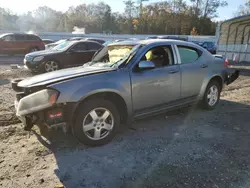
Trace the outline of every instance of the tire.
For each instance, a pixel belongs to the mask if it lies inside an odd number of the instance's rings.
[[[77,111],[76,120],[73,126],[73,133],[76,138],[81,142],[86,145],[93,146],[100,146],[106,144],[114,138],[118,131],[120,126],[120,116],[116,107],[112,102],[106,100],[98,99],[90,100],[84,103],[79,107]],[[105,129],[107,126],[109,130]],[[85,125],[89,125],[88,127]],[[85,131],[84,129],[85,126]]]
[[[208,110],[212,110],[218,105],[220,98],[221,89],[222,89],[220,85],[217,81],[213,80],[212,82],[211,80],[207,87],[202,101],[202,106],[203,108]],[[212,95],[211,92],[212,92],[214,91],[214,92]],[[210,99],[209,97],[210,94]]]
[[[50,60],[50,61],[45,62],[43,66],[43,72],[50,72],[55,71],[60,69],[59,64],[58,62],[54,60]]]
[[[29,49],[29,53],[35,52],[39,50],[37,47],[33,47]]]

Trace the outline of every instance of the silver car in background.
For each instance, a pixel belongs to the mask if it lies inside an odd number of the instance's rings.
[[[153,40],[135,41],[124,41],[110,44],[106,46],[95,55],[92,61],[80,67],[61,70],[36,76],[22,80],[16,80],[12,82],[12,87],[17,92],[15,104],[17,116],[23,121],[25,130],[30,130],[34,124],[51,129],[55,127],[62,127],[64,131],[72,131],[76,138],[85,144],[93,146],[105,144],[111,140],[116,134],[119,129],[121,124],[129,124],[136,119],[160,113],[192,104],[200,102],[204,108],[210,110],[216,107],[219,101],[221,92],[225,84],[230,84],[239,77],[239,71],[233,71],[229,69],[227,60],[220,56],[213,56],[205,49],[195,44],[183,41],[152,39]]]

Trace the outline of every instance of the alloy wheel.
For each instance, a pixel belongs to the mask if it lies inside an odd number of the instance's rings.
[[[49,61],[45,63],[45,70],[46,72],[50,72],[58,70],[58,64],[54,61]]]
[[[213,85],[209,88],[207,96],[208,103],[210,106],[214,106],[217,102],[219,98],[219,90],[217,86],[215,85]]]
[[[83,122],[82,126],[84,134],[90,139],[93,140],[100,140],[108,136],[112,130],[114,126],[114,118],[112,114],[108,109],[104,108],[95,108],[86,115],[83,121]]]

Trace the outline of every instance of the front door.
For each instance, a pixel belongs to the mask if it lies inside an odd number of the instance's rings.
[[[88,55],[87,46],[85,42],[81,42],[76,44],[67,51],[69,52],[66,52],[66,56],[64,62],[64,67],[70,67],[83,65],[87,61],[88,57]]]
[[[143,70],[139,70],[139,68],[135,68],[131,73],[132,91],[132,95],[134,111],[136,115],[141,115],[146,114],[150,112],[155,111],[166,108],[169,103],[173,102],[180,99],[180,89],[181,81],[180,68],[174,59],[172,47],[170,46],[161,46],[155,47],[151,49],[144,55],[140,61],[152,61],[155,65],[155,69]]]

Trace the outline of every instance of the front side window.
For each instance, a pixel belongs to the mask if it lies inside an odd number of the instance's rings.
[[[174,64],[173,55],[173,54],[171,46],[159,46],[151,49],[147,52],[145,54],[141,59],[140,61],[152,61],[155,65],[155,67],[162,67],[172,65]]]
[[[87,50],[87,48],[86,43],[79,43],[75,45],[72,49],[73,51],[78,52],[82,52]]]
[[[196,49],[188,47],[180,46],[178,46],[179,55],[180,55],[182,65],[183,64],[188,64],[193,62],[197,60],[200,56],[199,51]]]
[[[4,36],[3,39],[5,41],[15,41],[15,37],[12,35],[6,35],[8,36]]]
[[[97,43],[92,43],[90,42],[87,44],[88,48],[87,49],[91,51],[91,50],[95,50],[93,51],[98,50],[103,47],[101,45]]]

